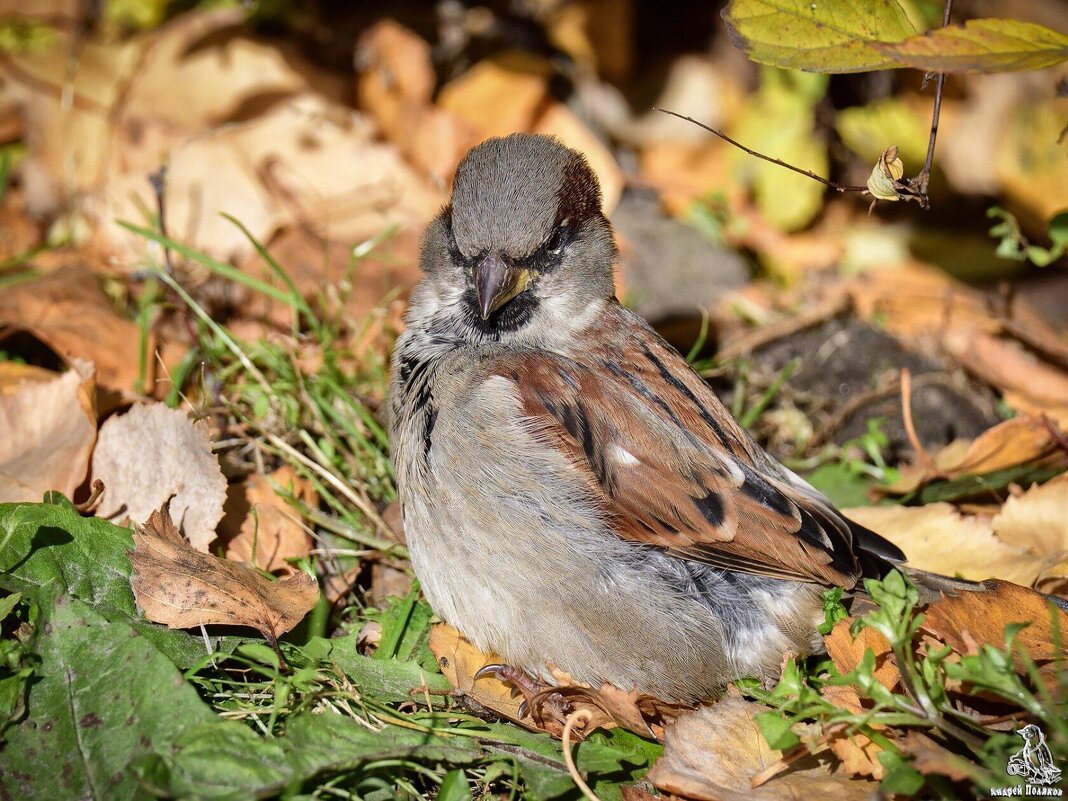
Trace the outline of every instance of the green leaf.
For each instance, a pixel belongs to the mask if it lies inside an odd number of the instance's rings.
[[[133,545],[130,531],[95,518],[82,518],[70,504],[0,504],[0,587],[46,602],[59,593],[78,598],[96,607],[105,607],[132,615],[136,608],[130,584],[130,565],[127,552]]]
[[[878,753],[879,762],[886,768],[886,773],[881,783],[881,790],[888,795],[894,795],[913,796],[922,788],[925,782],[924,776],[917,771],[900,753],[885,750]]]
[[[337,771],[354,769],[379,760],[402,760],[415,763],[428,762],[457,766],[472,764],[480,757],[480,748],[471,737],[453,736],[390,726],[374,731],[354,720],[332,712],[319,714],[303,713],[290,719],[282,742],[286,751],[286,759],[294,775],[304,780],[323,771]]]
[[[0,599],[0,621],[5,620],[22,600],[21,593],[16,592],[9,595],[4,598]]]
[[[128,552],[133,546],[131,531],[96,518],[83,518],[65,498],[60,503],[22,504],[0,504],[0,587],[10,591],[17,591],[47,608],[58,594],[76,598],[91,605],[107,620],[127,623],[168,656],[178,667],[185,668],[198,663],[206,656],[206,646],[200,637],[154,625],[144,620],[137,611],[130,584],[131,568]],[[213,638],[213,650],[228,653],[248,639],[235,637]]]
[[[825,464],[806,474],[805,479],[814,487],[829,498],[840,508],[863,506],[870,504],[868,493],[871,487],[876,483],[873,478],[852,468],[848,463],[839,461]]]
[[[463,769],[455,769],[448,772],[442,780],[437,796],[437,801],[469,801],[472,797],[471,788]]]
[[[825,635],[829,634],[833,629],[836,623],[848,617],[848,611],[842,602],[843,591],[841,587],[835,587],[823,593],[823,603],[824,621],[817,626],[819,633]]]
[[[452,688],[446,678],[438,672],[427,671],[414,661],[384,660],[373,659],[356,652],[357,635],[353,634],[346,637],[330,640],[315,638],[304,649],[312,648],[317,654],[321,653],[320,659],[334,664],[352,680],[364,695],[384,703],[399,703],[412,700],[412,690],[420,690],[425,686],[432,692],[447,692]]]
[[[929,71],[951,73],[987,73],[1044,69],[1068,59],[1068,36],[1039,24],[1009,19],[973,19],[963,24],[934,29],[922,35],[913,36],[903,41],[887,42],[873,45],[879,52],[905,66]]]
[[[759,63],[814,72],[841,73],[896,68],[902,65],[872,46],[880,42],[898,42],[915,34],[916,30],[896,0],[877,2],[855,2],[851,0],[732,0],[722,13],[732,42]]]
[[[1068,211],[1062,211],[1055,215],[1049,220],[1048,227],[1048,235],[1052,242],[1055,248],[1061,248],[1063,250],[1068,247]]]
[[[264,739],[240,722],[215,720],[191,726],[164,749],[157,749],[156,753],[138,758],[132,767],[138,777],[158,795],[186,799],[211,799],[215,801],[239,801],[271,795],[285,788],[292,779],[292,772],[279,741]]]
[[[186,727],[217,719],[169,660],[128,625],[108,621],[82,601],[62,596],[53,608],[37,645],[41,660],[37,679],[30,689],[28,718],[8,730],[0,795],[25,799],[103,798],[119,800],[143,797],[138,780],[127,767],[131,759],[168,746]]]
[[[791,729],[792,721],[785,717],[782,712],[775,710],[770,710],[756,714],[755,720],[770,748],[778,750],[785,750],[793,747],[800,743],[800,739]]]

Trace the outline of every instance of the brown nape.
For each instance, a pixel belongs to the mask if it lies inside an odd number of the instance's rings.
[[[557,205],[556,220],[557,224],[567,221],[573,229],[577,229],[593,217],[601,213],[601,190],[597,179],[585,158],[574,152],[564,169],[561,186],[557,194]]]

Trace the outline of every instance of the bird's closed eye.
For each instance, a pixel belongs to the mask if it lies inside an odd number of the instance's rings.
[[[545,252],[551,256],[555,257],[560,255],[569,242],[570,234],[570,228],[566,221],[555,229],[553,233],[547,241],[545,247]]]

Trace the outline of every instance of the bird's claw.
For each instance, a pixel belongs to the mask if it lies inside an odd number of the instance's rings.
[[[524,699],[517,711],[518,718],[526,717],[534,710],[540,712],[547,710],[562,723],[571,711],[571,705],[561,693],[555,691],[549,686],[532,677],[524,671],[509,665],[493,663],[480,668],[474,675],[475,681],[490,677],[512,685],[511,698],[522,695]]]

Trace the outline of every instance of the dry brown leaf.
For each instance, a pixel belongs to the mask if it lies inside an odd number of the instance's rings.
[[[754,717],[766,708],[737,697],[728,697],[721,701],[682,716],[666,730],[664,754],[651,769],[646,778],[663,791],[702,801],[743,801],[747,799],[774,801],[785,798],[819,798],[825,801],[845,801],[870,798],[879,788],[874,782],[850,779],[844,771],[811,757],[793,763],[788,769],[757,788],[751,788],[751,780],[778,762],[782,754],[769,748]]]
[[[883,489],[890,494],[904,494],[935,478],[953,479],[969,475],[980,475],[1022,465],[1053,467],[1068,467],[1068,454],[1047,422],[1040,418],[1021,415],[993,426],[972,441],[955,441],[934,456],[934,467],[917,464],[902,469],[900,478]]]
[[[415,173],[392,145],[375,140],[373,127],[367,118],[312,94],[301,94],[249,122],[228,126],[182,143],[170,153],[166,197],[169,230],[174,237],[219,259],[239,260],[250,257],[256,249],[238,227],[220,215],[224,212],[239,220],[259,242],[268,242],[277,230],[303,224],[322,238],[356,244],[381,233],[394,224],[420,229],[440,208],[444,196]],[[119,227],[114,220],[137,219],[137,209],[156,203],[143,173],[127,173],[114,178],[109,186],[109,202],[95,209],[105,239],[122,252],[143,252],[144,241]]]
[[[620,789],[623,801],[663,801],[663,796],[653,794],[641,786],[633,785],[622,785]]]
[[[848,287],[860,318],[878,324],[905,341],[925,340],[949,353],[965,368],[997,387],[1014,410],[1031,415],[1045,413],[1068,424],[1068,361],[1068,342],[1046,323],[1027,301],[1015,300],[1007,317],[1002,304],[992,303],[987,295],[954,279],[930,265],[918,262],[868,270]]]
[[[989,305],[981,293],[946,275],[943,271],[921,261],[868,270],[849,286],[855,309],[863,321],[882,326],[891,333],[907,341],[914,341],[929,336],[936,336],[950,329],[996,331],[1000,325],[991,313]]]
[[[57,377],[57,372],[36,366],[13,361],[3,360],[0,364],[0,396],[11,396],[17,393],[28,383],[38,384],[51,381]]]
[[[884,749],[864,734],[859,732],[850,733],[845,725],[833,731],[825,732],[825,741],[832,751],[842,761],[842,768],[848,775],[881,780],[885,774],[885,768],[877,757]],[[846,709],[858,714],[866,712],[854,687],[848,686],[831,686],[824,687],[822,696],[839,708]],[[885,727],[876,725],[880,730]]]
[[[460,635],[456,629],[446,624],[438,624],[431,629],[430,646],[438,661],[442,672],[455,688],[479,704],[532,731],[545,731],[558,738],[562,735],[562,724],[536,702],[523,718],[518,715],[523,700],[521,696],[513,697],[511,685],[492,677],[475,680],[474,675],[485,665],[503,663],[500,655],[482,652]],[[634,690],[628,692],[606,684],[597,690],[576,681],[563,672],[553,670],[554,685],[551,692],[563,696],[573,709],[586,711],[589,715],[588,723],[573,735],[578,739],[598,728],[610,729],[619,725],[643,736],[662,737],[665,723],[673,720],[685,708],[640,695]]]
[[[287,490],[313,508],[318,503],[317,494],[310,484],[298,476],[288,464],[268,476],[254,474],[246,482],[246,498],[250,508],[239,534],[227,543],[225,554],[228,559],[250,564],[268,572],[283,571],[287,573],[297,572],[288,561],[308,557],[312,541],[296,510],[274,490],[275,485]]]
[[[1068,614],[1057,608],[1041,593],[1004,581],[995,581],[987,592],[963,592],[955,596],[946,596],[927,607],[922,628],[963,654],[974,653],[977,645],[989,644],[999,648],[1004,648],[1004,630],[1007,625],[1015,623],[1030,623],[1015,638],[1015,646],[1024,648],[1035,661],[1041,663],[1066,656],[1063,639],[1059,651],[1054,641],[1054,624],[1055,620],[1063,638],[1068,629]]]
[[[402,154],[441,185],[446,184],[466,150],[480,139],[474,127],[448,110],[432,105],[431,100],[436,82],[429,44],[415,33],[391,20],[384,20],[377,23],[362,35],[357,47],[356,59],[358,72],[357,93],[359,105],[373,116],[387,139],[397,145]]]
[[[1068,455],[1054,437],[1048,426],[1040,419],[1021,416],[1001,423],[986,431],[970,443],[967,449],[958,457],[938,459],[939,471],[947,478],[988,473],[1024,464],[1068,465]]]
[[[890,644],[882,634],[868,627],[863,628],[854,639],[849,630],[854,618],[847,618],[838,622],[829,634],[824,637],[825,647],[837,670],[844,675],[856,669],[863,659],[866,650],[870,649],[875,656],[875,666],[874,677],[888,689],[893,690],[901,677],[892,655]]]
[[[1043,412],[1065,405],[1068,394],[1068,372],[1061,368],[1042,359],[1018,341],[986,333],[959,331],[946,336],[943,342],[947,350],[965,368],[1004,392],[1012,393],[1011,398],[1023,400],[1028,410]]]
[[[39,502],[46,491],[58,490],[70,498],[85,478],[96,435],[96,412],[94,406],[94,369],[92,363],[74,358],[70,370],[43,382],[39,374],[15,386],[12,393],[10,384],[0,395],[0,502]]]
[[[975,778],[977,767],[974,763],[948,750],[924,734],[914,730],[907,730],[903,738],[897,740],[897,745],[907,754],[913,756],[912,767],[924,775],[934,774],[946,776],[955,781],[961,781]]]
[[[32,144],[24,175],[32,207],[39,213],[55,210],[68,197],[97,189],[105,199],[112,192],[106,185],[117,175],[147,175],[165,161],[167,152],[181,141],[262,107],[307,87],[308,82],[294,66],[295,57],[251,39],[243,29],[244,12],[237,8],[180,15],[159,29],[118,42],[79,38],[76,49],[65,33],[59,32],[51,49],[28,48],[13,55],[12,81],[24,108],[28,139]],[[71,70],[70,53],[77,53],[76,69]]]
[[[215,624],[247,626],[257,629],[273,644],[277,638],[297,625],[318,601],[319,591],[315,578],[299,572],[277,582],[250,568],[194,550],[182,537],[164,505],[161,509],[154,511],[146,523],[137,526],[130,558],[135,573],[131,582],[136,601],[148,619],[172,628],[185,628]]]
[[[530,130],[541,107],[547,101],[551,66],[546,60],[525,52],[511,51],[479,62],[461,75],[443,86],[438,96],[438,106],[462,119],[476,131],[480,140],[497,136],[504,136],[514,132]]]
[[[842,511],[847,517],[885,536],[904,551],[910,566],[932,572],[974,580],[998,578],[1029,586],[1037,579],[1044,565],[1044,560],[1022,548],[1005,543],[995,536],[989,518],[962,514],[950,503],[933,503],[920,507],[886,506],[853,508]]]
[[[523,701],[522,697],[512,697],[512,686],[491,677],[475,680],[474,675],[487,664],[498,664],[503,661],[498,655],[481,651],[461,636],[455,628],[446,624],[437,624],[431,628],[429,644],[442,672],[453,687],[483,706],[493,710],[504,717],[531,730],[538,730],[532,719],[519,717],[519,708]]]
[[[99,285],[96,275],[84,267],[65,267],[34,280],[20,283],[0,291],[0,324],[27,331],[68,361],[75,357],[91,360],[96,366],[98,385],[131,400],[139,374],[140,333],[136,325],[119,316]],[[101,412],[105,412],[112,404],[103,402]],[[147,365],[150,382],[153,365]]]
[[[1017,547],[1021,547],[1051,563],[1063,563],[1068,556],[1068,473],[1064,473],[1041,486],[1035,485],[1022,494],[1010,496],[992,521],[993,531],[1001,541]],[[1048,568],[1042,572],[1044,577],[1051,577]]]
[[[307,89],[310,73],[295,54],[284,52],[277,42],[265,43],[250,37],[244,9],[227,8],[179,15],[145,39],[145,48],[131,81],[124,106],[125,120],[134,121],[151,119],[194,132],[210,129],[225,123],[249,118],[259,111]]]
[[[105,489],[95,515],[106,518],[126,518],[142,524],[172,496],[174,513],[194,548],[205,552],[216,535],[216,527],[222,517],[226,493],[226,482],[203,426],[194,423],[183,410],[167,408],[164,404],[135,405],[125,414],[109,418],[102,426],[92,462],[92,477],[104,481]]]

